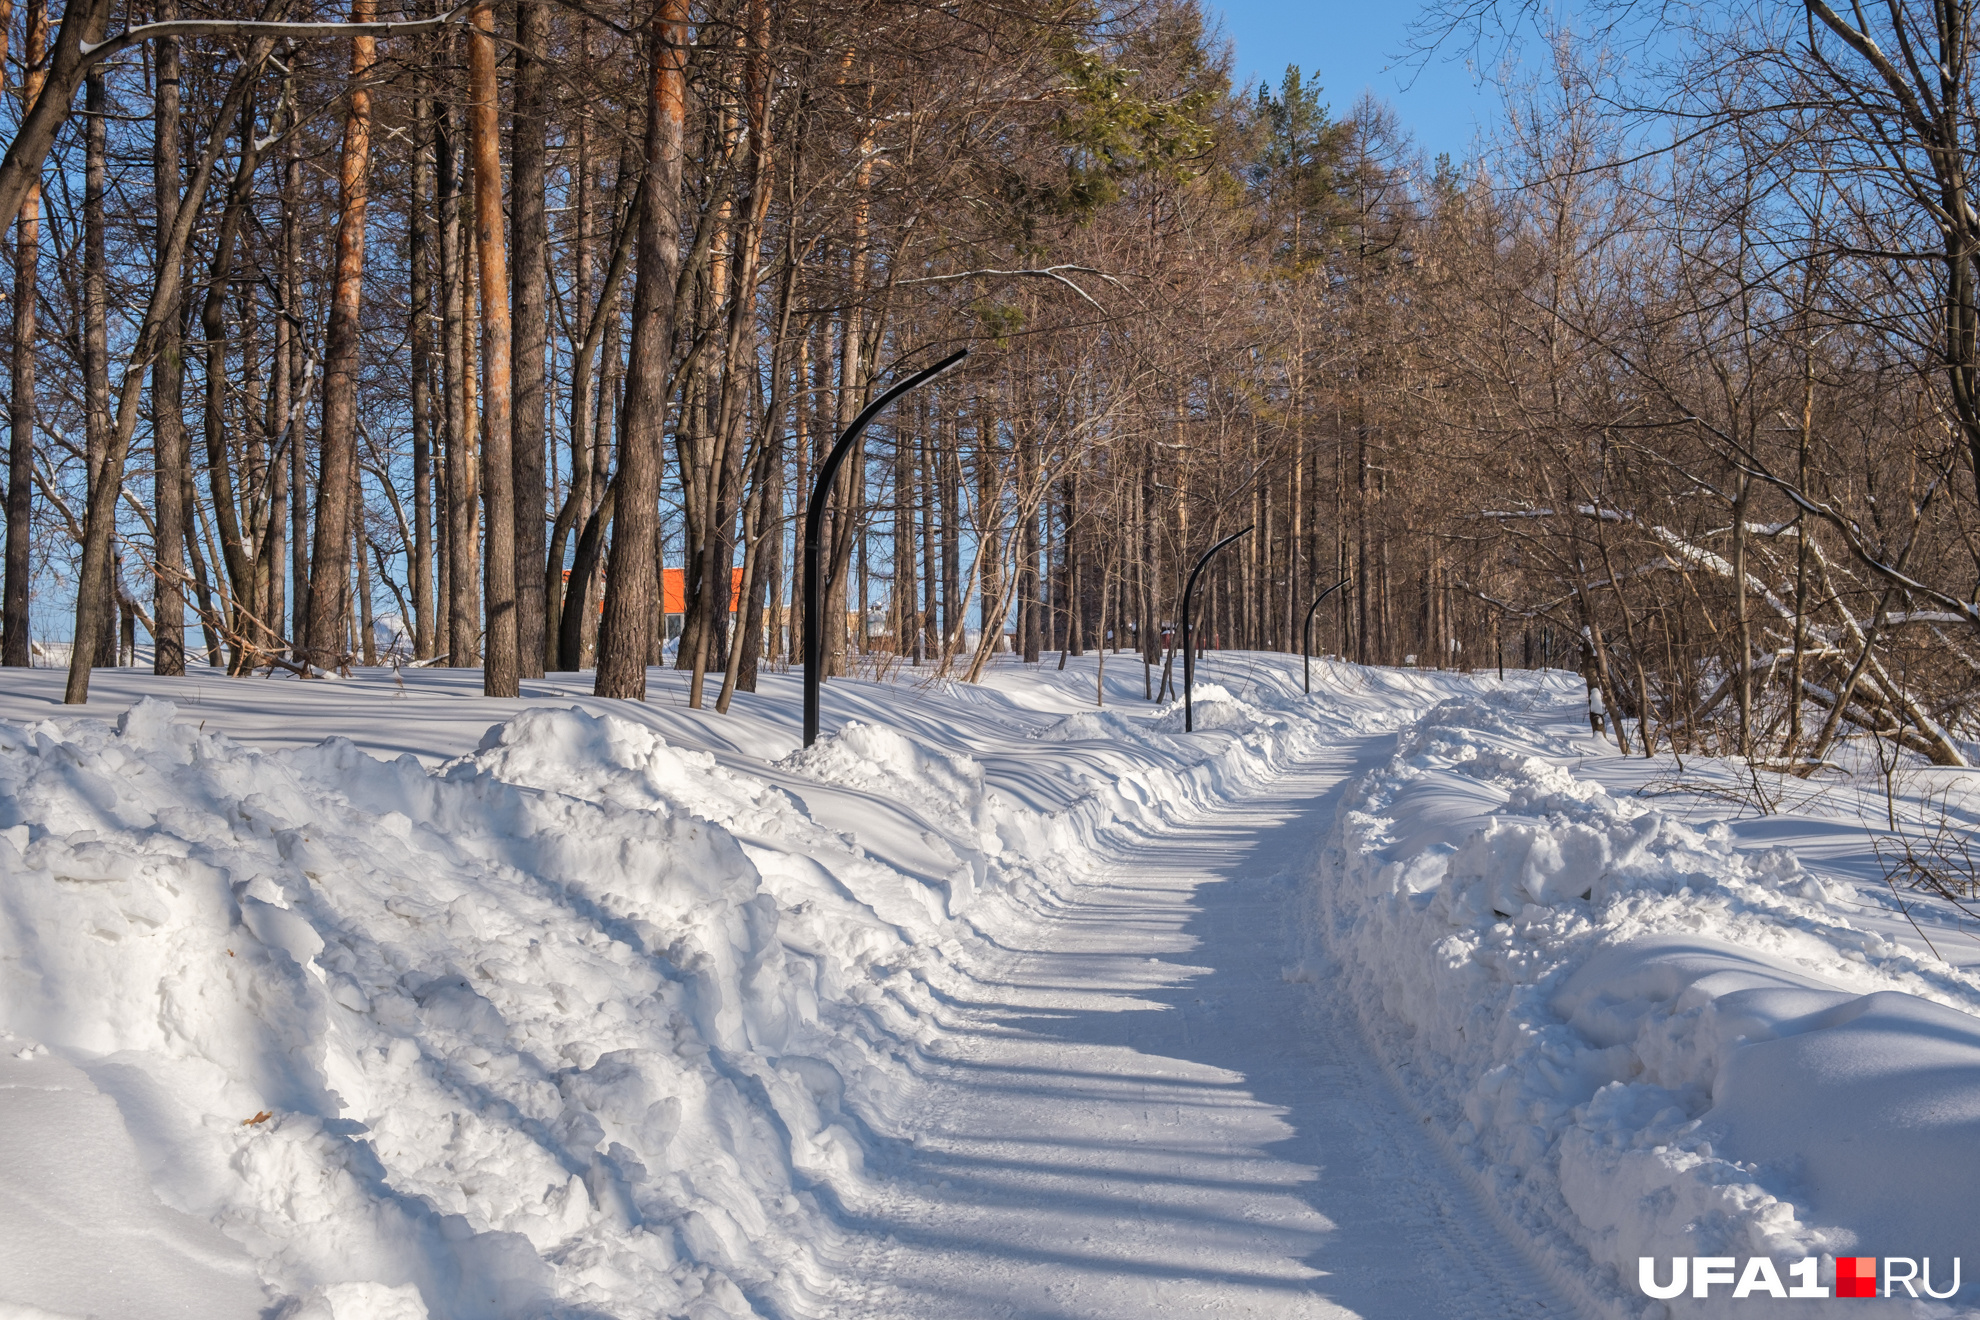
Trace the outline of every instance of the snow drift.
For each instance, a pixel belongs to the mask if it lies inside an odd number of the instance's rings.
[[[480,751],[430,773],[408,757],[382,763],[341,742],[265,755],[175,722],[171,706],[146,700],[119,721],[0,727],[0,1010],[12,1029],[0,1089],[8,1183],[44,1187],[38,1203],[4,1211],[11,1292],[74,1300],[78,1248],[33,1258],[32,1242],[94,1219],[91,1165],[30,1169],[36,1149],[109,1142],[105,1165],[143,1163],[170,1224],[127,1226],[154,1243],[152,1314],[253,1315],[274,1301],[304,1316],[519,1316],[564,1308],[721,1316],[792,1307],[835,1239],[831,1208],[856,1179],[869,1137],[843,1104],[849,1086],[882,1103],[897,1051],[923,1033],[932,943],[968,937],[946,915],[996,876],[981,858],[962,891],[936,896],[810,820],[794,797],[616,718],[537,709],[490,731]],[[920,799],[982,816],[981,776],[930,777],[926,755],[915,767]],[[748,839],[777,837],[774,857]]]
[[[1205,684],[1198,710],[1221,734],[1182,740],[1180,711],[1029,719],[1051,756],[1013,756],[995,790],[982,761],[882,725],[855,723],[756,774],[616,716],[538,707],[491,728],[476,751],[434,768],[369,756],[347,741],[263,752],[194,726],[163,701],[141,700],[114,725],[82,718],[0,727],[0,1031],[0,1188],[40,1190],[0,1209],[0,1259],[9,1304],[100,1313],[336,1320],[799,1313],[837,1261],[842,1223],[868,1192],[865,1165],[887,1157],[915,1055],[937,1036],[938,992],[966,990],[982,930],[1052,905],[1105,836],[1160,827],[1257,782],[1320,735],[1277,689],[1240,699]],[[811,793],[859,805],[857,834],[822,823],[805,803]],[[137,1242],[108,1272],[104,1253]]]
[[[1529,697],[1494,693],[1444,703],[1400,739],[1393,758],[1351,791],[1340,812],[1330,873],[1318,887],[1322,936],[1368,1029],[1403,1085],[1504,1212],[1570,1277],[1583,1251],[1610,1269],[1590,1298],[1616,1314],[1645,1315],[1635,1284],[1638,1257],[1895,1255],[1933,1258],[1943,1292],[1953,1256],[1972,1253],[1973,1195],[1980,1173],[1980,981],[1851,922],[1855,890],[1813,877],[1789,851],[1741,852],[1724,825],[1690,826],[1569,770],[1584,750],[1546,731],[1548,713]],[[1673,1314],[1716,1313],[1731,1303],[1723,1287],[1718,1301],[1671,1301]],[[1766,1301],[1749,1298],[1736,1314],[1764,1313]]]

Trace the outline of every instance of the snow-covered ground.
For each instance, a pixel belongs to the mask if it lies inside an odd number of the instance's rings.
[[[1903,1258],[1933,1292],[1950,1297],[1956,1258],[1966,1255],[1959,1298],[1971,1303],[1980,1224],[1980,1019],[1974,923],[1951,906],[1885,885],[1872,839],[1890,834],[1886,800],[1859,787],[1793,785],[1794,810],[1761,812],[1756,798],[1784,793],[1708,761],[1627,760],[1593,737],[1573,707],[1483,686],[1428,713],[1348,796],[1336,825],[1337,879],[1319,886],[1320,942],[1397,1082],[1516,1237],[1535,1246],[1554,1277],[1592,1309],[1641,1307],[1640,1262],[1650,1256],[1658,1288],[1670,1286],[1673,1259],[1723,1256],[1743,1280],[1750,1258],[1770,1257],[1785,1292],[1791,1264],[1815,1257],[1820,1286],[1831,1286],[1833,1257]],[[1759,1271],[1747,1297],[1734,1301],[1734,1279],[1669,1302],[1671,1314],[1762,1314],[1825,1304],[1771,1299]],[[1967,830],[1966,773],[1918,771],[1899,816],[1949,801]]]
[[[773,673],[726,716],[686,710],[681,675],[655,669],[648,704],[594,701],[586,676],[527,683],[521,702],[482,699],[476,671],[373,671],[341,683],[97,673],[89,710],[60,708],[60,672],[8,672],[0,707],[0,1316],[621,1317],[1338,1316],[1661,1315],[1638,1287],[1637,1258],[1768,1257],[1786,1272],[1805,1256],[1832,1286],[1835,1256],[1930,1257],[1936,1292],[1980,1221],[1964,1204],[1980,1175],[1980,931],[1946,906],[1886,887],[1870,839],[1887,806],[1867,785],[1768,791],[1711,762],[1628,759],[1588,734],[1572,675],[1461,676],[1317,664],[1309,699],[1295,658],[1224,653],[1202,667],[1195,732],[1143,699],[1140,664],[1110,655],[1098,711],[1094,662],[994,669],[986,684],[834,681],[820,745],[797,752],[797,680]],[[1964,774],[1928,771],[1897,784],[1899,806],[1969,825]],[[1739,1300],[1726,1282],[1668,1303],[1670,1315],[1826,1310],[1833,1302]]]

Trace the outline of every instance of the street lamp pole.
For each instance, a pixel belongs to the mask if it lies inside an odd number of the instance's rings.
[[[1213,545],[1198,560],[1187,580],[1182,602],[1182,627],[1184,651],[1184,676],[1185,724],[1186,732],[1193,732],[1193,705],[1192,701],[1193,665],[1192,594],[1199,576],[1216,553],[1252,530],[1252,525],[1224,538]]]
[[[897,399],[954,367],[969,355],[966,348],[890,387],[856,416],[820,465],[806,514],[804,548],[804,674],[803,741],[806,748],[814,744],[819,732],[825,629],[822,625],[821,578],[820,570],[822,521],[826,500],[844,459],[874,417]]]
[[[1302,636],[1303,676],[1304,691],[1310,695],[1310,658],[1311,642],[1310,633],[1312,620],[1317,609],[1327,598],[1347,584],[1351,578],[1344,577],[1321,593],[1312,603],[1305,617]]]

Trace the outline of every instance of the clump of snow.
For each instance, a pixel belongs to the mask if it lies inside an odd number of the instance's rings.
[[[1789,851],[1741,852],[1723,823],[1696,827],[1611,793],[1573,768],[1586,750],[1546,730],[1546,713],[1527,697],[1491,694],[1448,701],[1399,738],[1395,755],[1350,792],[1339,813],[1332,862],[1317,890],[1322,936],[1370,1033],[1410,1094],[1482,1182],[1491,1200],[1570,1272],[1582,1251],[1613,1270],[1603,1291],[1616,1314],[1639,1314],[1638,1257],[1873,1254],[1933,1257],[1942,1272],[1967,1247],[1980,1159],[1980,980],[1851,923],[1853,891],[1812,877]]]

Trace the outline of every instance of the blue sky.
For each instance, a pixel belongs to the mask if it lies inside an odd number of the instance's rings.
[[[1428,154],[1448,152],[1455,158],[1465,157],[1478,127],[1491,125],[1499,103],[1496,89],[1481,84],[1464,62],[1435,58],[1423,65],[1402,58],[1410,23],[1419,10],[1412,0],[1389,4],[1365,0],[1208,0],[1207,12],[1222,15],[1225,34],[1235,45],[1236,77],[1241,84],[1265,77],[1276,86],[1288,63],[1296,63],[1309,73],[1317,72],[1334,116],[1345,115],[1364,89],[1389,102]]]

